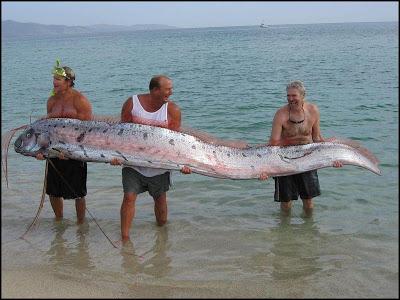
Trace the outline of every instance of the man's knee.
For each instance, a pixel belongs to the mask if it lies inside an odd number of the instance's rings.
[[[59,202],[63,200],[63,198],[62,197],[50,196],[49,194],[49,197],[50,201],[55,202]]]
[[[76,198],[75,201],[76,203],[81,204],[85,203],[85,197],[78,197],[80,198]]]
[[[291,209],[292,205],[292,201],[288,201],[286,202],[282,202],[280,203],[281,209],[286,211]]]
[[[314,207],[313,206],[312,198],[308,198],[310,199],[302,199],[303,203],[303,207],[306,209],[310,209]]]
[[[158,226],[162,226],[166,224],[167,222],[167,218],[165,215],[165,218],[161,217],[163,218],[158,218],[156,219],[157,223]]]
[[[157,197],[153,197],[154,201],[154,205],[155,213],[157,224],[159,226],[163,226],[167,221],[168,210],[167,207],[167,200],[166,193],[162,193],[161,195]]]
[[[137,197],[138,196],[134,193],[124,193],[123,200],[123,202],[130,203],[136,202],[135,201]]]

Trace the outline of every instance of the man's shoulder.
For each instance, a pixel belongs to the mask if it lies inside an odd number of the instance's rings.
[[[181,111],[178,105],[172,101],[170,100],[166,103],[168,103],[167,110],[168,114],[171,115],[180,115],[181,113]]]
[[[168,105],[168,109],[179,110],[180,110],[179,106],[174,102],[171,100],[169,100],[167,101]]]
[[[71,93],[73,97],[78,99],[82,98],[86,98],[86,96],[81,92],[75,89],[71,89]]]
[[[131,102],[132,104],[133,96],[134,95],[130,96],[126,99],[124,103],[127,104],[129,102]]]
[[[282,116],[286,114],[288,110],[287,105],[285,105],[281,107],[277,109],[277,110],[275,114],[277,117]]]
[[[318,112],[319,110],[318,106],[314,103],[310,102],[307,102],[306,104],[308,109],[313,112]]]
[[[92,105],[88,98],[85,95],[78,91],[74,89],[72,90],[73,96],[73,105],[78,111],[83,112],[83,111],[92,113],[91,112],[92,108]]]
[[[127,99],[133,99],[133,97],[135,97],[141,101],[148,101],[152,98],[151,97],[150,93],[144,93],[140,94],[134,94]]]
[[[285,112],[288,110],[288,105],[286,104],[282,106],[277,109],[277,113],[280,112],[278,113]]]

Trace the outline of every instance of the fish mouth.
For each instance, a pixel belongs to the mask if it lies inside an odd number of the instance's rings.
[[[35,156],[39,153],[44,149],[40,149],[34,150],[36,145],[33,146],[29,148],[29,149],[25,147],[21,138],[18,138],[14,143],[14,149],[17,153],[28,156]]]
[[[14,145],[14,148],[15,152],[16,152],[23,155],[28,156],[36,156],[38,153],[43,152],[39,149],[36,151],[28,150],[24,148],[18,147]]]
[[[22,139],[19,137],[14,143],[14,147],[15,151],[18,151],[16,152],[20,151],[20,147],[21,147],[23,143],[22,144]]]

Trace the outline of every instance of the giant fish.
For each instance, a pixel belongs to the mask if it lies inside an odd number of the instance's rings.
[[[54,156],[61,151],[66,158],[89,162],[101,162],[108,163],[114,158],[118,158],[125,166],[139,166],[172,170],[179,170],[184,166],[190,167],[192,172],[212,177],[230,179],[249,179],[258,178],[262,172],[272,176],[284,176],[332,166],[334,161],[339,161],[346,165],[359,166],[379,175],[378,161],[373,154],[366,149],[347,140],[337,140],[300,145],[282,147],[265,145],[248,147],[231,147],[213,142],[181,131],[173,131],[165,128],[142,124],[98,121],[82,121],[74,119],[56,118],[38,120],[27,126],[14,143],[15,151],[26,156],[34,156],[38,153],[42,153],[46,157]]]

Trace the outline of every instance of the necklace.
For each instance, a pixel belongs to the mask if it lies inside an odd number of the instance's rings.
[[[303,106],[304,106],[304,104],[303,102],[302,108],[304,117],[303,118],[301,121],[295,121],[291,119],[290,113],[291,109],[290,104],[289,107],[289,120],[291,123],[298,124],[303,123],[305,119],[305,114]]]

